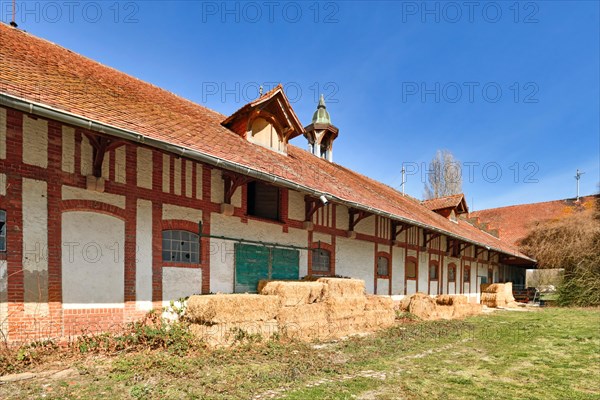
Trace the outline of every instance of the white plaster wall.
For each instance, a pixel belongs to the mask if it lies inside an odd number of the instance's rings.
[[[327,234],[319,232],[313,232],[313,236],[312,240],[315,244],[316,243],[320,241],[324,243],[331,244],[332,244],[332,236],[329,234]]]
[[[298,191],[288,190],[288,217],[293,220],[300,221],[304,221],[305,217],[305,208],[304,195]]]
[[[168,204],[163,204],[163,214],[162,216],[163,220],[180,220],[189,221],[195,223],[199,223],[202,219],[202,210]]]
[[[127,163],[125,159],[125,155],[127,150],[126,146],[120,146],[115,149],[115,182],[122,183],[127,183],[127,175],[126,171],[127,167]],[[104,163],[107,167],[110,165],[105,159]],[[104,165],[101,166],[104,167]]]
[[[64,309],[97,308],[124,308],[124,221],[112,216],[97,213],[76,211],[63,213],[62,218],[62,299]]]
[[[23,119],[23,162],[32,165],[38,166],[43,168],[47,168],[48,162],[48,125],[47,121],[40,119],[33,119],[24,114]]]
[[[7,178],[5,174],[0,173],[0,195],[5,196],[7,187],[6,186],[6,180]]]
[[[211,235],[224,236],[242,239],[292,245],[302,247],[307,247],[308,234],[306,230],[290,228],[288,233],[283,233],[280,225],[276,224],[253,220],[248,220],[247,224],[242,223],[238,217],[229,217],[219,214],[211,214]],[[217,239],[210,239],[210,263],[211,267],[210,280],[210,292],[232,293],[234,288],[234,267],[235,261],[234,242]],[[306,276],[308,269],[308,250],[299,250],[299,277]]]
[[[173,174],[174,184],[174,194],[179,195],[181,195],[182,191],[182,160],[179,158],[175,157],[174,160],[173,168],[174,168]]]
[[[61,190],[62,192],[62,200],[87,200],[96,201],[112,205],[116,207],[124,209],[125,207],[125,196],[108,193],[102,193],[69,186],[63,185]]]
[[[449,283],[448,286],[448,294],[458,294],[456,290],[456,284],[454,283]]]
[[[110,152],[106,152],[103,161],[101,171],[101,175],[105,180],[109,180],[110,176],[110,162],[111,154]],[[118,175],[118,173],[116,169],[114,174]]]
[[[242,205],[242,189],[240,186],[234,193],[231,200],[231,204],[235,207],[240,208]],[[223,197],[221,200],[222,203],[223,199]]]
[[[377,282],[377,293],[375,294],[382,295],[389,295],[389,280],[387,279],[379,279],[378,277]]]
[[[417,289],[417,284],[416,280],[414,280],[410,279],[406,281],[407,295],[410,295],[416,293]]]
[[[222,178],[222,174],[221,170],[213,169],[211,171],[211,201],[217,203],[222,203],[224,200],[224,182]]]
[[[428,294],[433,295],[437,295],[438,293],[438,281],[431,281],[429,284],[429,290]]]
[[[48,217],[47,194],[47,182],[23,178],[23,252],[22,259],[24,274],[25,308],[25,314],[47,315],[49,311],[48,306]]]
[[[193,197],[192,188],[193,169],[193,165],[192,161],[186,160],[185,163],[185,170],[186,174],[185,179],[185,196],[190,198]]]
[[[349,226],[349,223],[348,208],[342,205],[336,205],[336,223],[335,227],[338,229],[347,230]]]
[[[0,159],[5,159],[6,157],[6,145],[7,125],[7,120],[6,109],[2,108],[0,108]]]
[[[62,126],[62,148],[61,167],[64,172],[71,173],[75,173],[75,131],[72,127]]]
[[[152,201],[138,199],[137,204],[136,239],[136,308],[140,310],[148,310],[152,309],[152,268],[153,264],[152,243]]]
[[[418,291],[428,293],[429,283],[429,268],[428,264],[429,260],[429,255],[425,252],[419,252],[418,265],[419,270],[418,273]]]
[[[372,215],[362,220],[355,226],[354,230],[358,233],[360,233],[370,235],[375,235],[375,223],[376,219],[374,215]]]
[[[137,147],[136,152],[137,175],[136,180],[139,187],[148,189],[152,189],[153,181],[153,155],[152,150],[142,147]]]
[[[170,162],[170,156],[167,154],[163,154],[162,180],[162,184],[163,192],[168,193],[170,192],[170,169],[171,171]]]
[[[392,252],[392,295],[404,295],[405,263],[405,249],[398,247],[393,247]]]
[[[162,267],[162,285],[163,291],[162,295],[163,301],[163,305],[168,305],[171,301],[175,301],[192,295],[201,293],[202,277],[202,269],[196,268]]]
[[[0,331],[3,337],[6,337],[8,330],[8,283],[7,264],[7,260],[0,260]]]
[[[374,264],[375,244],[369,242],[345,238],[336,238],[336,274],[364,280],[367,293],[374,294]]]
[[[196,198],[198,199],[202,199],[202,192],[203,188],[202,186],[203,172],[203,168],[201,164],[197,163],[196,164]]]
[[[81,171],[81,175],[85,176],[92,175],[92,158],[93,150],[88,138],[84,135],[82,135],[81,142],[81,162],[80,167]]]

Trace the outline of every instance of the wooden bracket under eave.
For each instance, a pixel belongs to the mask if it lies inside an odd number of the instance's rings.
[[[349,215],[349,227],[348,231],[350,232],[354,232],[356,226],[359,222],[368,217],[372,215],[372,213],[363,210],[359,210],[352,208],[351,207],[348,211]]]
[[[232,198],[238,188],[254,180],[253,178],[228,172],[223,172],[224,186],[224,204],[231,204]]]
[[[391,238],[392,242],[396,242],[398,239],[399,235],[410,227],[409,225],[398,221],[392,221],[391,224]]]
[[[324,206],[323,202],[319,199],[317,199],[308,195],[307,194],[304,198],[305,204],[305,222],[311,222],[312,220],[313,215],[320,209],[324,207]]]
[[[94,177],[98,178],[102,178],[102,167],[104,159],[106,152],[110,151],[119,147],[125,145],[125,141],[116,139],[109,138],[104,136],[97,135],[90,133],[85,133],[93,149],[93,153],[92,172]]]

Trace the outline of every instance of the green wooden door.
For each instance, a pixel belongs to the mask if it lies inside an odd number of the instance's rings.
[[[235,244],[235,279],[234,292],[238,293],[242,293],[246,292],[253,293],[257,292],[258,282],[263,279],[299,280],[299,252],[296,250],[283,249],[241,244]]]
[[[299,280],[299,250],[293,250],[277,248],[272,248],[272,260],[271,279],[278,280]]]

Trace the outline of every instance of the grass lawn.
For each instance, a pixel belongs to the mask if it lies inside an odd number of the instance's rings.
[[[276,342],[243,344],[233,349],[213,351],[199,350],[187,356],[178,356],[167,351],[67,358],[32,367],[33,371],[73,368],[72,373],[60,378],[35,378],[19,382],[0,384],[0,399],[44,398],[49,399],[88,399],[111,398],[163,399],[167,398],[248,399],[284,398],[289,399],[565,399],[600,399],[600,311],[596,309],[565,309],[551,308],[532,312],[501,312],[460,321],[444,321],[401,324],[375,335],[319,346],[309,344]]]

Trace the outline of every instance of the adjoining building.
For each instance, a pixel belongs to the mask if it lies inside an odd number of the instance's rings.
[[[22,31],[0,23],[0,319],[3,333],[10,341],[72,336],[84,329],[103,330],[134,319],[173,300],[199,293],[255,291],[258,279],[298,279],[307,275],[346,276],[363,279],[369,293],[390,295],[460,293],[477,302],[481,282],[524,281],[524,268],[535,263],[512,245],[455,216],[466,211],[466,203],[459,201],[438,213],[390,187],[334,163],[333,147],[344,135],[333,124],[322,99],[310,124],[304,127],[279,86],[227,117]],[[305,136],[310,152],[291,145],[291,138]]]

